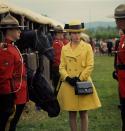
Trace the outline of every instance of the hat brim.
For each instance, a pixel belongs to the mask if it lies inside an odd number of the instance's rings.
[[[121,19],[125,18],[125,16],[117,16],[111,15],[106,17],[108,17],[108,18]]]
[[[60,33],[65,33],[67,31],[65,30],[61,31],[63,30],[57,31],[56,31],[52,29],[48,30],[51,32]]]
[[[19,28],[28,27],[26,26],[0,26],[0,29],[12,29]]]
[[[124,19],[125,17],[125,16],[114,16],[115,19]]]
[[[72,32],[70,33],[75,32],[84,32],[86,30],[84,29],[65,29],[66,32]]]

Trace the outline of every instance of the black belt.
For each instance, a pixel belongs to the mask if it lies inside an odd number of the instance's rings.
[[[116,68],[119,70],[125,70],[125,64],[120,64],[116,65]]]

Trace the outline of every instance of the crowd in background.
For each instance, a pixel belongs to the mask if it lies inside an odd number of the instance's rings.
[[[81,40],[82,40],[86,42],[91,45],[92,48],[94,53],[97,55],[105,55],[112,56],[115,49],[115,46],[116,44],[119,40],[119,38],[115,38],[103,39],[99,39],[93,38],[88,35],[85,33],[81,33]],[[63,42],[65,46],[70,40],[69,34],[67,32],[63,32],[62,38],[62,42]],[[122,31],[120,29],[119,34],[119,36],[122,35]],[[53,35],[53,40],[55,39],[55,35]]]

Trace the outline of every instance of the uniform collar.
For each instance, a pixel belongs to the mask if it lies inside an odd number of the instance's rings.
[[[5,42],[8,44],[13,44],[15,42],[11,40],[7,38],[6,37]]]
[[[122,35],[120,39],[120,42],[123,42],[125,39],[125,35]]]
[[[56,38],[53,40],[57,41],[61,41],[61,39]]]

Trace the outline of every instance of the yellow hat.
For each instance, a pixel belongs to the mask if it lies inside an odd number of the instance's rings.
[[[82,23],[78,20],[74,20],[70,22],[68,23],[70,24],[65,24],[65,25],[64,29],[68,32],[83,32],[84,30],[84,23]]]

